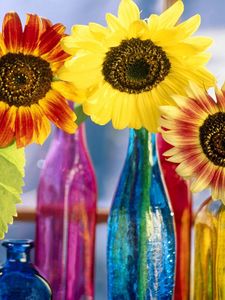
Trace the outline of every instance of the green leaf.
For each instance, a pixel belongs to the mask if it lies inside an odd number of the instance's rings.
[[[88,116],[87,116],[83,111],[82,105],[75,105],[74,110],[77,117],[76,123],[78,126],[87,119]]]
[[[24,184],[23,178],[24,174],[25,158],[24,149],[17,149],[15,143],[5,148],[0,148],[0,239],[4,238],[4,234],[8,231],[8,224],[13,224],[13,216],[17,216],[16,208],[16,204],[22,202],[20,195],[22,192],[22,187]]]

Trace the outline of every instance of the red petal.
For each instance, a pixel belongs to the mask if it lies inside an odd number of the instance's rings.
[[[70,108],[68,104],[65,99],[58,92],[54,91],[50,91],[46,96],[45,98],[39,101],[39,103],[48,119],[51,121],[58,127],[69,133],[74,133],[77,126],[74,121],[75,121],[76,117],[74,113]]]
[[[31,106],[31,109],[34,122],[34,130],[33,141],[39,144],[44,144],[42,143],[46,140],[50,133],[51,129],[49,120],[48,120],[44,114],[43,110],[39,105],[35,104]]]
[[[23,39],[23,44],[24,52],[26,53],[30,53],[35,50],[39,41],[40,30],[41,26],[41,21],[39,17],[37,15],[27,14],[27,18],[26,23],[24,30]]]
[[[46,30],[41,36],[40,39],[39,50],[39,54],[41,55],[51,51],[55,48],[60,41],[62,37],[65,30],[65,27],[61,24],[56,24]]]
[[[15,134],[17,147],[24,147],[32,142],[33,134],[33,126],[34,128],[32,115],[31,113],[29,107],[24,107],[22,106],[18,108],[18,109],[15,122]]]
[[[0,121],[0,147],[5,147],[7,146],[13,141],[14,137],[15,120],[17,108],[15,106],[11,106],[4,114],[1,118]]]
[[[44,55],[43,54],[43,58],[44,58],[49,62],[57,62],[61,61],[63,62],[69,57],[71,56],[63,50],[62,49],[61,45],[59,44],[58,46],[54,48],[55,49],[51,51],[51,52]]]
[[[41,18],[42,24],[42,31],[43,33],[49,28],[52,26],[52,22],[50,20],[43,18]]]
[[[21,48],[22,44],[23,33],[22,30],[22,25],[19,17],[17,13],[7,13],[4,18],[3,23],[3,29],[2,29],[4,41],[7,49],[11,52],[19,52]]]

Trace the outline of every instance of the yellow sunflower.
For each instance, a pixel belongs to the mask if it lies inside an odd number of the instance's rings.
[[[205,92],[193,85],[188,98],[180,96],[173,97],[179,107],[165,106],[161,107],[162,115],[160,121],[162,129],[163,138],[174,147],[167,151],[165,155],[170,157],[168,160],[179,164],[176,169],[177,173],[185,178],[195,178],[191,186],[192,192],[198,192],[206,188],[210,187],[212,191],[212,197],[215,199],[221,199],[225,202],[225,195],[224,191],[225,183],[225,89],[223,86],[222,90],[217,89],[216,92],[217,103]]]
[[[25,26],[23,30],[19,16],[15,13],[7,13],[4,18],[2,29],[2,34],[0,34],[0,147],[4,147],[16,140],[17,147],[22,147],[32,142],[34,142],[42,144],[50,132],[50,119],[55,125],[72,134],[76,128],[75,122],[76,116],[69,107],[65,97],[73,101],[76,96],[72,84],[56,79],[57,71],[70,56],[62,49],[60,42],[61,38],[65,36],[64,32],[66,28],[61,24],[57,24],[53,25],[49,20],[41,18],[37,15],[27,14],[27,18]]]
[[[117,129],[128,127],[138,129],[143,126],[152,132],[157,132],[159,116],[159,105],[174,104],[171,94],[183,94],[190,79],[200,86],[207,88],[215,84],[215,79],[204,67],[211,56],[203,51],[211,45],[211,39],[204,37],[190,37],[200,26],[200,16],[197,15],[178,25],[176,24],[184,9],[182,1],[178,1],[170,8],[160,15],[152,15],[146,20],[140,20],[140,10],[132,0],[122,0],[119,6],[117,18],[111,14],[106,14],[107,28],[91,22],[88,26],[73,26],[71,35],[62,39],[63,49],[75,57],[67,61],[59,73],[61,79],[71,81],[82,90],[86,90],[86,99],[83,104],[83,108],[86,114],[90,115],[92,120],[101,125],[105,124],[111,120],[113,125]]]

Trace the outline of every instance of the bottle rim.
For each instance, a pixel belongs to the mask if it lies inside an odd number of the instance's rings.
[[[31,239],[6,239],[2,242],[2,246],[11,247],[15,246],[19,246],[32,247],[34,246],[34,241]]]

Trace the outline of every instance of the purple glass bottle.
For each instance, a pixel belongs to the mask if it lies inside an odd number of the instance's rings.
[[[95,175],[93,169],[86,146],[85,131],[84,125],[81,124],[75,135],[71,135],[67,134],[57,129],[43,168],[41,174],[38,190],[37,213],[36,246],[36,264],[39,268],[41,272],[48,280],[52,288],[54,300],[91,300],[94,296],[94,252],[95,238],[96,216],[96,202],[97,196]]]

